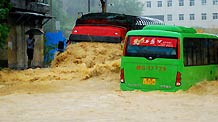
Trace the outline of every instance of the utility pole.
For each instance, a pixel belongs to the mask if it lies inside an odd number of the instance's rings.
[[[100,0],[102,7],[102,13],[106,13],[107,9],[107,0]]]
[[[90,0],[88,0],[88,13],[90,13]]]

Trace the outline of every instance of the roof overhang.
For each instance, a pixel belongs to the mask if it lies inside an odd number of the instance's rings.
[[[47,23],[50,19],[55,18],[49,15],[39,13],[33,12],[28,12],[16,11],[14,12],[10,12],[11,15],[14,16],[12,15],[17,15],[18,17],[17,21],[16,19],[16,24],[20,22],[22,19],[22,22],[23,24],[28,21],[28,20],[32,18],[36,18],[45,19],[45,21],[41,24],[43,25]]]

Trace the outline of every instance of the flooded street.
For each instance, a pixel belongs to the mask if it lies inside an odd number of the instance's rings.
[[[139,92],[141,91],[124,92],[119,90],[119,83],[112,81],[105,81],[97,79],[90,79],[85,81],[79,81],[73,84],[65,86],[56,91],[45,93],[41,93],[33,94],[29,93],[25,94],[16,93],[0,97],[0,112],[1,116],[0,121],[5,122],[51,122],[49,121],[57,122],[61,121],[78,122],[118,122],[133,122],[135,121],[140,122],[151,121],[160,122],[158,121],[181,122],[188,121],[193,122],[197,122],[218,121],[218,95],[198,95],[191,93],[178,92],[176,93],[150,92]]]
[[[7,69],[0,71],[0,122],[76,122],[157,122],[161,122],[165,121],[172,122],[214,122],[218,121],[218,81],[205,81],[192,87],[187,92],[181,91],[171,93],[155,91],[156,92],[126,91],[120,91],[119,84],[119,67],[120,57],[122,53],[120,49],[120,45],[108,44],[92,44],[83,43],[76,45],[62,54],[57,56],[50,68],[19,70],[19,71]],[[102,48],[86,48],[89,47],[94,47],[95,45]],[[81,53],[76,52],[77,50]],[[98,52],[103,52],[102,54]]]
[[[218,122],[218,0],[121,0],[0,0],[0,122]]]

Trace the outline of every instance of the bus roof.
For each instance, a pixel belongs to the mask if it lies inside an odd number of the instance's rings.
[[[197,33],[197,31],[193,28],[181,26],[169,25],[148,25],[144,27],[143,30],[158,30],[169,31],[181,33]]]
[[[217,35],[208,33],[197,33],[197,32],[194,28],[182,26],[168,25],[147,25],[141,30],[132,30],[127,32],[127,35],[142,35],[157,36],[180,37],[180,36],[190,38],[216,38],[217,40],[218,36]]]

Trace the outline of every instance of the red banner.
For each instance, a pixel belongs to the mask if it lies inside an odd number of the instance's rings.
[[[143,37],[137,36],[134,36],[130,37],[130,45],[146,46],[152,46],[167,47],[176,47],[177,41],[177,39],[176,38],[172,38],[156,37]]]

